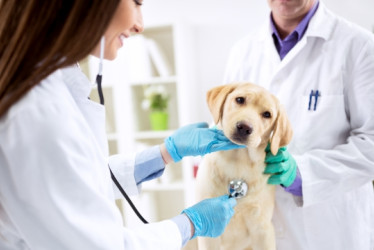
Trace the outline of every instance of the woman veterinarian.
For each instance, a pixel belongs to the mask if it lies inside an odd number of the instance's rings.
[[[271,11],[266,23],[257,32],[242,39],[233,48],[227,69],[226,82],[237,81],[250,81],[265,87],[278,97],[285,107],[294,131],[294,136],[287,150],[274,157],[269,152],[266,160],[269,164],[264,172],[271,174],[269,184],[277,184],[276,199],[276,207],[273,219],[276,236],[277,250],[340,250],[345,249],[370,250],[374,249],[374,197],[372,180],[374,175],[374,35],[337,16],[328,9],[321,0],[267,0]]]
[[[236,201],[225,196],[206,200],[184,210],[182,214],[169,220],[148,224],[133,230],[123,228],[121,216],[114,203],[115,195],[110,177],[109,165],[127,192],[135,194],[140,183],[161,175],[166,164],[189,155],[202,155],[214,151],[238,148],[218,131],[208,129],[206,124],[195,124],[180,128],[161,145],[151,148],[132,157],[117,155],[108,158],[103,106],[88,99],[91,84],[76,64],[90,54],[99,56],[102,51],[105,59],[113,60],[124,39],[134,32],[141,32],[143,28],[141,10],[142,0],[55,0],[51,1],[37,0],[20,0],[16,1],[0,1],[0,249],[48,249],[61,250],[104,249],[108,250],[133,249],[179,249],[193,236],[220,236],[232,215]]]

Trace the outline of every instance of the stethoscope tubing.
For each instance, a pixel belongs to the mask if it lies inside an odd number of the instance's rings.
[[[100,50],[100,54],[99,71],[96,77],[96,82],[98,90],[99,100],[100,98],[100,104],[104,105],[104,97],[102,89],[102,81],[103,61],[105,44],[105,40],[104,35],[101,39]],[[113,181],[121,193],[140,220],[145,224],[148,224],[148,221],[144,219],[144,218],[137,209],[129,197],[120,184],[111,170],[109,164],[108,167]]]
[[[116,178],[108,165],[110,171],[111,177],[113,181],[119,190],[131,207],[140,220],[145,224],[148,224],[148,221],[144,219],[144,218],[137,209],[131,200],[122,187]]]

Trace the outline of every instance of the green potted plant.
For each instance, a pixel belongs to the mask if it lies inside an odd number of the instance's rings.
[[[169,96],[166,89],[164,85],[153,85],[155,84],[145,87],[144,92],[144,98],[142,104],[143,109],[150,111],[150,122],[152,130],[164,130],[168,129],[168,115],[167,111],[169,99]]]

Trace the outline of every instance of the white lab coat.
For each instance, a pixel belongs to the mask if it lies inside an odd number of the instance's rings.
[[[373,35],[334,15],[321,2],[303,38],[281,62],[274,45],[269,22],[264,25],[259,31],[244,38],[234,46],[230,55],[224,83],[235,81],[249,81],[264,86],[278,97],[286,109],[294,131],[294,136],[288,148],[298,165],[302,177],[303,207],[298,207],[291,194],[284,191],[279,185],[276,194],[276,208],[273,220],[276,230],[277,250],[374,250],[374,196],[372,180],[374,179],[374,42]],[[321,94],[317,102],[316,111],[308,110],[310,90],[319,90]]]
[[[105,114],[103,106],[87,99],[92,85],[77,67],[69,67],[55,72],[33,89],[15,105],[0,120],[0,249],[43,249],[64,250],[103,249],[107,250],[134,249],[180,249],[182,242],[180,233],[176,224],[169,220],[142,226],[132,231],[123,227],[121,215],[115,205],[113,187],[107,165],[107,144],[105,132]],[[119,156],[112,157],[109,162],[116,176],[130,194],[136,193],[137,189],[133,175],[134,157]]]

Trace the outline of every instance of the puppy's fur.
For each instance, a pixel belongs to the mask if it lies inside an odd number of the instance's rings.
[[[205,156],[199,168],[197,178],[197,199],[200,200],[212,197],[216,197],[228,193],[228,185],[231,180],[238,179],[244,180],[248,186],[248,191],[245,197],[238,199],[234,214],[223,235],[217,238],[198,238],[199,250],[208,249],[216,250],[223,249],[238,250],[242,249],[261,250],[275,250],[275,239],[273,226],[271,222],[274,206],[275,186],[267,184],[268,175],[263,174],[265,166],[265,149],[268,143],[271,142],[271,152],[275,155],[280,147],[288,144],[292,136],[291,126],[285,112],[277,98],[260,86],[249,83],[235,83],[217,87],[208,91],[207,96],[208,105],[218,129],[222,129],[226,137],[237,144],[247,145],[247,148],[212,153]]]

